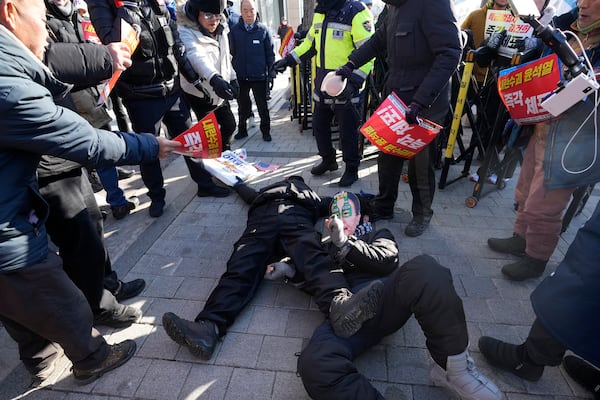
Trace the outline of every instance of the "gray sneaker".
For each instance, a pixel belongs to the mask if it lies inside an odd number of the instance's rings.
[[[473,360],[466,351],[457,355],[447,357],[446,371],[436,363],[432,361],[430,376],[435,385],[445,388],[457,395],[462,400],[499,400],[503,399],[503,394],[495,384],[490,379],[478,372]]]

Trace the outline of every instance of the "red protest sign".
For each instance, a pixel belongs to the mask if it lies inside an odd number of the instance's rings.
[[[441,130],[441,126],[425,119],[420,119],[418,124],[409,124],[405,119],[406,105],[392,92],[382,103],[376,111],[360,129],[361,133],[374,145],[384,152],[393,155],[409,159],[412,158],[430,143]]]
[[[197,158],[216,158],[221,156],[222,150],[220,129],[214,112],[210,112],[207,116],[203,118],[194,126],[172,139],[172,140],[180,142],[183,146],[174,152],[184,155]]]
[[[295,42],[293,29],[289,28],[283,38],[281,38],[281,44],[279,48],[278,53],[282,56],[280,57],[284,57],[288,54],[293,50],[295,46]]]
[[[501,98],[512,119],[519,125],[534,124],[554,117],[541,106],[541,102],[557,87],[557,83],[561,80],[561,67],[557,54],[553,54],[525,64],[500,71],[498,79],[498,90]]]

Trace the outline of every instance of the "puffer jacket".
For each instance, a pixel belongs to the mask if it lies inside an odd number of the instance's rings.
[[[216,30],[216,38],[203,33],[198,23],[189,19],[183,10],[184,1],[180,6],[178,3],[177,16],[178,32],[183,43],[186,49],[186,55],[192,66],[199,75],[204,79],[201,83],[204,88],[210,93],[210,101],[214,106],[218,106],[222,104],[224,100],[217,96],[209,82],[213,76],[219,74],[228,82],[237,79],[236,74],[232,66],[228,37],[229,31],[228,25],[223,21]],[[180,83],[183,90],[187,93],[200,98],[204,98],[204,94],[193,86],[195,85],[180,77]]]
[[[350,55],[349,59],[356,65],[363,65],[371,58],[383,52],[387,54],[386,60],[389,68],[385,78],[384,97],[393,91],[408,105],[412,100],[432,109],[424,111],[424,118],[430,114],[445,116],[449,103],[450,86],[448,83],[460,60],[462,50],[459,30],[450,0],[388,0],[388,13],[382,27],[376,31],[370,39]]]
[[[240,17],[239,22],[231,28],[230,37],[230,43],[233,66],[236,72],[238,80],[243,81],[265,81],[272,77],[271,73],[275,58],[270,32],[266,26],[257,20],[250,31],[246,30],[243,19]]]
[[[48,255],[48,245],[44,224],[48,214],[48,206],[39,193],[36,177],[36,169],[42,153],[67,159],[86,165],[110,166],[117,164],[137,164],[156,159],[158,148],[157,140],[150,134],[117,134],[96,129],[74,112],[56,105],[53,98],[64,96],[71,87],[57,80],[43,64],[11,33],[0,24],[0,63],[3,67],[0,76],[0,164],[0,181],[2,185],[0,192],[0,273],[5,273],[41,262]]]

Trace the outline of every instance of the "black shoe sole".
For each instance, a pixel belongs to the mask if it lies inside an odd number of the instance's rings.
[[[86,385],[96,380],[102,376],[106,373],[119,367],[124,364],[131,359],[134,355],[137,348],[135,341],[131,340],[133,343],[125,357],[119,360],[106,368],[95,373],[84,377],[77,377],[74,375],[75,382],[79,385]]]
[[[189,342],[186,336],[180,328],[179,328],[175,319],[175,318],[179,318],[173,314],[173,317],[167,315],[172,313],[167,313],[163,315],[162,321],[164,329],[168,336],[179,345],[187,347],[190,353],[196,357],[200,358],[207,361],[212,357],[213,351],[208,351],[194,343]]]
[[[373,318],[376,314],[382,300],[383,288],[384,284],[380,281],[374,281],[368,287],[368,291],[363,296],[353,312],[344,314],[341,318],[331,322],[336,335],[343,338],[349,338],[361,329],[363,323]],[[354,294],[355,296],[359,294]]]

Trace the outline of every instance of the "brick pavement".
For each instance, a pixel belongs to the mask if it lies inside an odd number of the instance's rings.
[[[129,363],[86,387],[76,386],[69,374],[69,360],[62,359],[60,371],[53,377],[54,385],[37,390],[27,390],[28,376],[18,359],[16,347],[4,330],[0,327],[0,399],[88,400],[105,399],[244,399],[308,399],[295,370],[297,355],[323,317],[308,296],[281,283],[263,282],[257,296],[240,316],[208,362],[198,360],[168,338],[161,326],[161,315],[171,310],[185,318],[193,319],[223,271],[233,245],[245,226],[246,206],[235,194],[223,199],[198,198],[181,157],[172,157],[164,163],[167,193],[167,207],[162,217],[154,220],[147,215],[148,201],[138,174],[122,183],[129,195],[139,195],[142,204],[133,214],[120,221],[107,218],[106,237],[115,268],[123,279],[144,278],[148,284],[141,296],[126,302],[142,308],[144,316],[141,322],[123,330],[100,329],[110,343],[128,338],[137,340],[138,351]],[[516,283],[504,280],[498,268],[514,257],[493,253],[487,247],[485,238],[512,233],[514,177],[503,190],[487,189],[475,209],[464,207],[465,199],[473,192],[473,184],[463,179],[437,192],[434,204],[435,215],[427,232],[419,238],[406,238],[402,232],[410,217],[410,191],[407,184],[401,183],[395,219],[376,223],[378,227],[387,227],[395,234],[400,246],[402,262],[422,253],[429,253],[453,271],[455,286],[464,303],[471,340],[470,350],[480,369],[495,381],[510,400],[558,399],[565,400],[591,398],[559,368],[548,368],[539,382],[530,383],[505,373],[492,371],[482,359],[476,345],[482,333],[518,343],[526,336],[534,316],[528,297],[539,281]],[[344,169],[319,177],[310,176],[309,169],[318,158],[311,131],[301,131],[283,103],[285,78],[279,76],[272,106],[272,143],[263,142],[256,128],[250,130],[250,138],[234,142],[234,148],[246,147],[250,161],[264,161],[281,165],[277,171],[258,176],[250,182],[259,187],[291,174],[300,174],[321,195],[332,195],[339,189],[336,184]],[[450,398],[446,392],[431,385],[428,375],[428,359],[424,337],[415,320],[411,319],[407,325],[357,360],[358,367],[388,399],[421,400]],[[546,274],[553,271],[565,252],[577,229],[589,216],[599,198],[597,189],[581,215],[573,220],[551,259]],[[360,180],[350,188],[354,191],[377,192],[376,163],[373,148],[367,148],[359,171]],[[451,168],[449,179],[460,174],[460,165]]]

